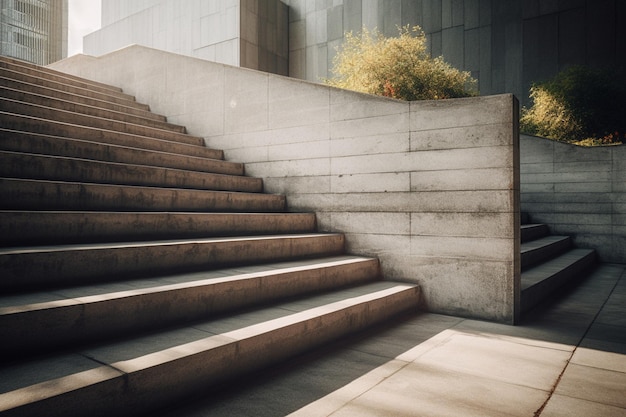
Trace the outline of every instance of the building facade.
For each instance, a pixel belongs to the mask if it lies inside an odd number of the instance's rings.
[[[285,0],[190,0],[182,2],[174,0],[102,0],[103,29],[85,38],[85,52],[92,55],[100,55],[133,43],[229,64],[268,71],[317,82],[332,75],[332,64],[337,48],[342,44],[345,32],[376,28],[387,36],[397,35],[399,26],[420,26],[427,35],[431,56],[440,56],[457,68],[471,72],[478,80],[481,94],[514,93],[525,105],[528,100],[528,91],[533,82],[546,80],[568,66],[577,64],[605,67],[626,67],[626,1],[618,0]],[[288,24],[284,23],[284,14],[288,12]]]
[[[0,55],[16,58],[40,65],[46,65],[67,57],[68,9],[67,0],[0,0]]]
[[[102,28],[84,38],[84,53],[97,56],[134,44],[222,63],[281,74],[288,75],[288,6],[279,0],[132,0],[102,0]]]

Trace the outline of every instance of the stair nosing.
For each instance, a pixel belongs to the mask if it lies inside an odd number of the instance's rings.
[[[63,114],[72,119],[76,117],[86,119],[90,123],[61,121],[71,125],[85,126],[94,128],[100,130],[106,130],[116,132],[136,134],[132,131],[137,130],[151,132],[149,136],[155,135],[156,138],[167,140],[166,137],[170,137],[177,138],[169,141],[180,141],[184,143],[192,144],[191,141],[197,142],[198,146],[203,142],[203,138],[185,133],[173,132],[173,131],[139,124],[122,122],[117,120],[94,116],[38,105],[0,97],[0,101],[12,102],[27,106],[29,108]],[[115,129],[100,127],[93,127],[92,121],[117,125]],[[53,118],[51,119],[40,116],[34,116],[28,113],[14,113],[12,114],[24,115],[43,120],[57,121]],[[147,134],[140,135],[137,136],[148,136]],[[4,113],[11,113],[5,110]]]
[[[107,157],[89,157],[69,152],[66,146],[62,148],[65,153],[51,151],[47,149],[47,153],[42,153],[26,149],[22,151],[19,147],[13,147],[6,141],[0,144],[0,151],[40,155],[52,157],[72,158],[79,159],[124,164],[159,167],[178,169],[187,171],[202,172],[244,176],[244,164],[232,162],[221,159],[141,148],[88,140],[51,135],[0,128],[0,134],[23,136],[42,141],[52,140],[57,144],[75,144],[81,150],[98,148]],[[138,163],[147,160],[145,156],[149,154],[163,155],[168,157],[186,159],[179,164],[155,165],[148,163]],[[196,161],[201,166],[209,166],[199,163],[203,162],[232,167],[235,172],[231,173],[218,171],[214,167],[209,170],[186,169],[182,166],[189,166],[188,160]],[[112,153],[116,150],[123,152],[141,153],[144,157],[119,158],[112,158]],[[91,152],[97,153],[98,149]],[[223,171],[229,170],[219,168]]]
[[[215,349],[227,345],[238,346],[295,326],[302,328],[312,320],[319,320],[339,314],[354,315],[366,308],[372,303],[383,302],[394,297],[405,296],[413,301],[420,289],[414,284],[390,283],[388,288],[306,309],[296,312],[286,310],[283,316],[218,334],[206,332],[207,336],[171,347],[113,362],[94,362],[93,367],[88,370],[37,383],[0,394],[0,403],[5,404],[5,408],[28,404],[29,399],[45,400],[67,392],[60,388],[70,386],[74,392],[105,380],[121,378],[129,378],[128,383],[134,386],[134,377],[140,373],[158,370],[164,367],[178,366],[180,361],[209,354],[219,362]],[[264,346],[249,345],[239,353],[252,356],[245,358],[249,361],[253,360],[259,365],[259,358],[256,350],[260,348],[266,352],[271,352],[271,347],[276,339],[270,337]],[[216,377],[211,372],[224,373],[206,365],[201,374],[187,373],[191,381],[199,377],[203,380],[211,380]],[[316,340],[303,346],[294,345],[288,348],[294,353],[309,349],[326,340]],[[369,326],[382,318],[378,317],[374,322],[365,321],[351,327],[350,332]],[[387,315],[396,314],[406,308],[396,303],[390,303],[394,308],[388,310]],[[271,364],[273,353],[263,354],[262,360]],[[101,370],[105,370],[104,374],[94,380],[84,377],[90,374],[101,374]],[[166,382],[161,380],[158,385],[162,388]],[[143,390],[138,385],[135,389]],[[333,338],[332,332],[328,337]]]
[[[26,97],[16,98],[11,98],[4,96],[1,97],[6,100],[11,100],[28,104],[34,106],[78,114],[86,116],[116,121],[127,124],[132,124],[180,133],[186,133],[184,126],[179,125],[164,121],[133,114],[125,113],[122,111],[105,108],[76,102],[64,99],[14,89],[6,87],[0,87],[3,90],[16,92],[21,95],[39,98],[45,100],[58,104],[69,104],[75,107],[71,110],[57,107],[56,105],[34,103]],[[115,117],[99,116],[88,113],[90,110],[97,110]],[[128,117],[133,121],[125,121],[119,117]],[[152,123],[157,126],[151,126]]]
[[[58,98],[50,95],[51,94],[58,94],[64,96],[69,96],[77,98],[81,100],[93,101],[98,103],[98,105],[92,105],[93,107],[106,108],[106,106],[117,107],[121,108],[125,111],[134,111],[142,114],[146,117],[151,117],[155,120],[165,121],[166,123],[167,119],[165,116],[149,111],[147,105],[136,102],[132,102],[137,105],[130,106],[122,103],[113,102],[97,98],[70,92],[38,84],[35,84],[20,80],[6,77],[0,76],[0,80],[3,79],[9,82],[40,90],[46,91],[46,93],[30,93],[54,98]],[[12,87],[7,87],[3,86],[2,88],[9,88],[19,91],[23,91]]]
[[[77,174],[88,172],[92,177],[80,176],[87,182],[93,182],[99,178],[104,178],[108,184],[124,185],[162,186],[167,185],[190,189],[209,190],[227,190],[253,192],[261,192],[263,188],[263,179],[241,175],[233,175],[180,169],[157,166],[112,162],[97,160],[38,154],[24,152],[0,151],[0,158],[3,154],[13,158],[30,159],[34,161],[48,162],[54,165],[54,176],[49,171],[50,167],[40,166],[43,164],[21,164],[21,166],[33,167],[34,171],[13,173],[9,166],[4,174],[0,174],[4,177],[39,179],[51,179],[76,181]],[[121,172],[122,167],[128,170],[146,173],[152,171],[150,175],[135,175],[128,177]],[[226,181],[230,177],[235,184],[222,185],[221,181]],[[157,178],[156,173],[165,175],[165,178]],[[63,171],[60,165],[63,163],[67,165]],[[101,171],[108,171],[108,175],[103,175]]]

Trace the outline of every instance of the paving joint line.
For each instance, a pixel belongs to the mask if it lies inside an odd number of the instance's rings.
[[[573,349],[562,370],[548,394],[548,396],[539,409],[534,413],[534,417],[539,417],[545,408],[555,392],[564,374],[571,362],[571,360],[582,342],[585,338],[594,324],[618,285],[623,277],[626,276],[626,268],[615,282],[610,292],[594,316],[591,322]]]

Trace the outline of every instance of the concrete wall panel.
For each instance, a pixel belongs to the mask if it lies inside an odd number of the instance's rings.
[[[622,163],[626,158],[626,149],[620,147],[583,148],[536,137],[522,136],[521,143],[521,178],[522,182],[521,197],[522,211],[528,212],[533,222],[543,222],[549,225],[553,233],[561,233],[573,236],[576,246],[595,248],[604,262],[626,262],[626,254],[623,243],[624,217],[621,213],[626,196],[625,177]]]
[[[348,251],[379,257],[385,277],[419,283],[425,292],[424,307],[432,311],[511,323],[516,319],[519,300],[519,161],[517,128],[517,101],[510,95],[427,102],[404,102],[350,92],[279,76],[202,61],[134,46],[97,59],[81,56],[61,62],[56,68],[119,86],[134,93],[141,102],[155,103],[154,110],[190,127],[190,133],[205,137],[209,146],[223,149],[227,158],[246,163],[246,174],[264,178],[265,191],[286,194],[290,211],[315,211],[320,229],[345,232]],[[184,95],[169,91],[170,86],[185,92],[195,91],[191,106]],[[165,84],[162,77],[173,77],[184,67],[184,76]],[[214,115],[206,112],[222,106]],[[206,80],[208,87],[197,81]]]

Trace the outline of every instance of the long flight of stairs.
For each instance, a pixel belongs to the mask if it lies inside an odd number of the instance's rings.
[[[560,288],[585,276],[594,265],[596,261],[596,255],[593,249],[574,248],[571,236],[551,235],[547,224],[532,223],[529,214],[524,214],[521,229],[521,312],[526,313],[552,295]]]
[[[191,136],[118,89],[3,57],[0,61],[0,395],[0,416],[107,416],[142,415],[212,385],[218,385],[411,310],[418,305],[419,287],[381,280],[378,260],[345,254],[342,234],[318,233],[313,213],[287,213],[285,196],[263,193],[263,180],[244,175],[244,165],[224,160],[222,151],[205,148],[202,138]]]

